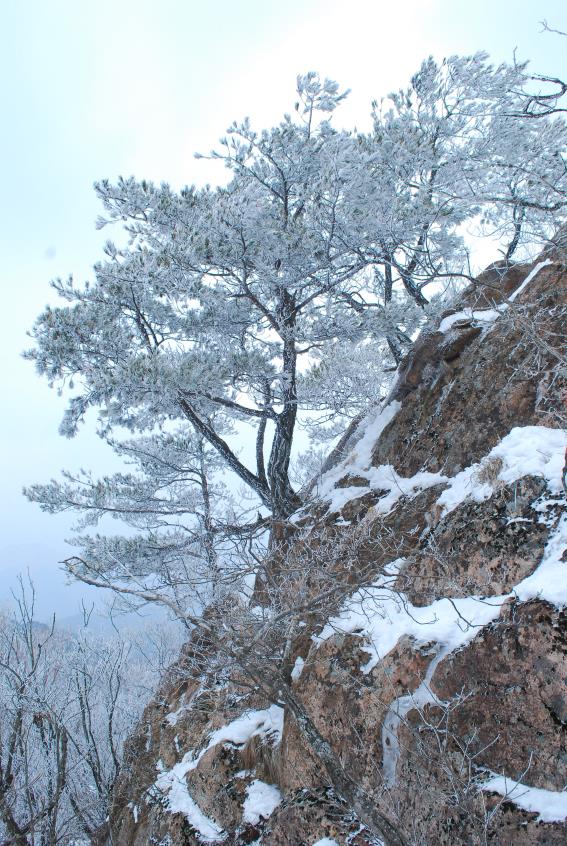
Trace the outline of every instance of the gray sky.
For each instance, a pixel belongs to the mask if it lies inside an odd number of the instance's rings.
[[[17,571],[29,565],[38,589],[38,616],[75,613],[82,588],[66,588],[56,562],[66,555],[65,541],[71,520],[44,515],[21,497],[22,485],[55,477],[61,468],[91,467],[102,473],[113,466],[105,448],[93,435],[93,424],[71,442],[56,434],[64,404],[18,355],[27,346],[26,331],[51,297],[48,280],[59,275],[86,278],[108,234],[94,231],[94,220],[100,211],[91,187],[94,180],[132,174],[177,186],[216,180],[216,165],[193,159],[194,151],[208,152],[232,121],[248,114],[258,126],[271,125],[293,106],[296,73],[315,69],[353,91],[335,119],[341,124],[367,128],[371,100],[406,84],[424,57],[488,50],[495,62],[530,58],[533,71],[567,78],[567,40],[541,31],[540,20],[567,31],[567,9],[564,0],[367,0],[237,0],[208,3],[185,0],[7,0],[0,3],[0,73],[2,197],[0,231],[4,309],[1,342],[0,604],[7,599]]]

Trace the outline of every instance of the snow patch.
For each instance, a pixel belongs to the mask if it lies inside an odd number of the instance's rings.
[[[371,463],[373,448],[385,428],[393,419],[401,407],[401,403],[396,401],[388,404],[374,417],[370,420],[362,421],[357,431],[361,431],[361,436],[348,456],[337,465],[329,470],[322,476],[317,492],[318,498],[325,499],[332,494],[335,485],[346,473],[359,474],[368,469]]]
[[[567,818],[567,790],[559,792],[531,787],[506,777],[490,773],[491,778],[483,782],[479,786],[482,791],[497,793],[523,810],[538,813],[538,821],[545,822],[564,822]]]
[[[445,333],[449,331],[455,323],[464,320],[471,320],[482,323],[491,323],[500,317],[503,310],[503,306],[499,306],[498,308],[481,310],[466,309],[451,315],[443,319],[439,326],[439,331]]]
[[[214,731],[210,736],[207,746],[196,756],[192,750],[186,753],[181,761],[170,770],[164,772],[161,760],[157,763],[157,768],[160,773],[154,785],[158,792],[166,798],[168,810],[173,813],[183,813],[188,821],[197,831],[204,842],[216,842],[225,838],[225,834],[221,828],[204,815],[189,793],[186,781],[187,774],[197,768],[198,764],[209,749],[222,743],[227,742],[238,746],[242,745],[255,736],[267,737],[272,743],[280,743],[283,730],[284,709],[279,706],[272,705],[266,709],[246,712],[230,723]]]
[[[522,580],[515,588],[513,592],[520,601],[524,602],[534,599],[540,599],[548,602],[559,609],[567,607],[567,562],[564,558],[567,547],[567,514],[563,514],[559,519],[557,527],[551,534],[546,545],[540,564],[534,573]]]
[[[431,690],[430,684],[437,667],[450,653],[463,646],[475,637],[479,629],[498,617],[502,606],[508,599],[516,598],[522,601],[537,598],[547,601],[559,609],[567,607],[567,562],[562,560],[567,548],[567,513],[560,518],[557,528],[550,535],[541,561],[535,572],[520,582],[511,593],[482,600],[481,608],[470,603],[481,603],[480,599],[469,597],[462,599],[440,600],[427,607],[446,614],[445,625],[441,619],[429,631],[438,644],[436,655],[429,665],[425,678],[414,692],[399,697],[392,702],[384,720],[382,732],[383,752],[383,772],[385,784],[391,786],[395,783],[396,769],[399,756],[398,727],[410,710],[423,708],[427,704],[444,705]],[[407,613],[413,618],[404,633],[411,633],[419,643],[415,634],[414,623],[419,618],[416,613],[427,609],[416,609],[407,602]],[[447,613],[446,603],[450,603],[455,614],[451,621],[451,612]],[[461,626],[465,619],[470,627]]]
[[[291,673],[291,677],[292,681],[297,681],[300,677],[302,673],[305,663],[304,659],[302,657],[298,656],[295,661],[294,666]]]
[[[182,762],[175,765],[171,770],[161,773],[155,783],[155,788],[166,797],[167,809],[172,813],[182,813],[204,843],[214,843],[222,841],[226,835],[222,828],[204,814],[191,796],[186,783],[185,776],[192,767],[186,762]]]
[[[347,503],[363,496],[373,490],[383,494],[374,507],[374,513],[387,514],[403,496],[415,496],[419,492],[434,485],[448,481],[447,477],[437,473],[421,472],[408,479],[398,475],[392,465],[371,466],[373,449],[387,425],[392,421],[401,407],[400,401],[394,401],[384,407],[376,417],[366,424],[362,436],[348,457],[324,474],[317,492],[318,499],[328,502],[329,512],[340,512]],[[367,481],[367,485],[338,488],[337,483],[346,475],[358,476]]]
[[[369,467],[371,463],[373,450],[381,434],[393,419],[401,407],[400,401],[394,401],[383,408],[377,416],[367,423],[361,438],[355,445],[353,452],[343,463],[347,466],[353,463],[362,468]]]
[[[390,572],[382,575],[373,585],[359,589],[348,601],[342,612],[328,622],[319,635],[313,638],[317,645],[333,636],[336,632],[353,634],[364,639],[367,644],[361,648],[370,655],[369,660],[361,669],[366,675],[392,650],[403,636],[410,636],[418,643],[424,644],[433,641],[445,645],[451,652],[473,638],[478,630],[499,615],[501,606],[508,597],[492,597],[488,600],[472,597],[438,600],[426,607],[415,607],[402,592],[394,592],[393,587],[399,568],[405,559],[399,559],[390,566]]]
[[[336,840],[326,837],[324,837],[312,845],[315,846],[339,846],[339,845]]]
[[[176,725],[178,721],[186,711],[187,707],[185,705],[181,705],[175,712],[171,712],[166,715],[166,719],[169,725],[173,727]]]
[[[216,730],[210,737],[208,745],[199,758],[209,749],[223,742],[228,742],[235,745],[242,745],[255,736],[265,737],[275,744],[280,743],[283,731],[284,709],[274,704],[267,709],[244,712],[241,716],[230,723]]]
[[[254,824],[258,823],[261,819],[267,819],[282,801],[282,795],[277,787],[256,779],[246,789],[246,798],[243,807],[243,821]]]
[[[339,512],[345,504],[358,498],[373,490],[383,493],[373,508],[374,513],[385,514],[389,513],[402,497],[411,497],[428,488],[448,481],[448,477],[438,473],[420,472],[409,478],[401,477],[396,471],[392,465],[380,465],[379,467],[362,470],[358,468],[355,474],[368,480],[368,486],[362,487],[332,488],[325,496],[321,497],[329,502],[329,512]]]
[[[510,302],[514,301],[544,267],[552,264],[553,263],[550,259],[546,259],[535,266],[522,283],[508,298],[509,303]]]
[[[139,810],[138,805],[134,804],[132,801],[127,804],[127,807],[131,810],[134,821],[134,825],[135,823],[137,826],[139,815]]]
[[[492,497],[493,487],[488,481],[482,481],[482,472],[491,460],[500,459],[503,465],[497,475],[497,479],[505,484],[509,484],[527,475],[544,477],[552,494],[561,490],[561,474],[567,442],[567,431],[540,426],[515,427],[495,446],[482,461],[474,464],[457,474],[450,482],[437,501],[444,514],[448,514],[469,498],[477,502],[481,502]]]
[[[473,320],[480,323],[491,323],[498,319],[505,310],[509,309],[509,303],[514,301],[544,267],[553,263],[548,259],[537,264],[528,275],[519,287],[508,297],[507,302],[503,303],[492,309],[478,310],[466,309],[451,315],[443,319],[439,326],[439,331],[443,333],[447,332],[452,328],[454,324],[462,320]]]
[[[392,421],[401,407],[401,402],[394,401],[384,407],[378,415],[369,422],[360,424],[364,429],[361,437],[348,457],[323,475],[316,495],[319,499],[327,502],[329,511],[339,513],[347,503],[357,499],[372,491],[380,491],[382,495],[374,507],[374,513],[387,514],[403,496],[414,496],[419,492],[434,485],[448,481],[447,477],[437,473],[421,472],[408,479],[398,475],[392,465],[371,466],[373,449],[387,425]],[[367,485],[342,488],[335,487],[345,475],[358,476],[365,480]]]

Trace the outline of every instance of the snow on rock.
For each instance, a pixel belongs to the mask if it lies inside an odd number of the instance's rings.
[[[399,475],[392,465],[371,466],[372,451],[382,432],[395,416],[402,405],[396,401],[385,407],[378,416],[367,425],[363,435],[350,456],[324,475],[317,493],[320,499],[328,502],[330,512],[339,512],[345,504],[373,490],[378,490],[384,493],[374,507],[374,513],[389,513],[402,496],[412,496],[429,487],[447,481],[447,477],[437,473],[421,472],[408,479]],[[335,484],[347,474],[367,479],[367,486],[339,488]]]
[[[204,814],[190,795],[185,778],[188,771],[193,768],[185,759],[170,770],[160,773],[154,787],[165,797],[167,809],[172,813],[182,813],[204,843],[214,843],[222,841],[225,835],[222,828]]]
[[[448,481],[448,477],[438,473],[421,472],[408,479],[399,475],[392,465],[371,466],[373,448],[386,427],[394,418],[401,407],[401,402],[393,401],[384,407],[379,414],[368,422],[360,423],[363,433],[350,455],[323,475],[316,493],[317,498],[328,503],[328,510],[333,513],[338,513],[348,503],[372,491],[380,491],[382,495],[374,508],[374,513],[388,514],[402,497],[415,495],[428,487]],[[337,483],[347,475],[354,476],[367,480],[367,486],[336,487]],[[297,514],[292,520],[297,519]]]
[[[226,725],[214,731],[210,736],[207,745],[196,757],[193,751],[188,751],[179,765],[187,766],[186,772],[195,769],[205,754],[213,747],[226,742],[237,746],[241,746],[254,736],[260,736],[265,737],[275,744],[280,743],[283,731],[284,709],[276,705],[271,705],[268,709],[248,711]]]
[[[339,846],[339,845],[336,840],[326,837],[324,837],[312,845],[315,846]]]
[[[431,681],[438,666],[449,654],[474,639],[479,630],[499,616],[501,606],[507,597],[493,597],[485,601],[472,597],[458,599],[440,600],[428,608],[432,609],[435,605],[442,610],[445,620],[439,620],[440,624],[432,635],[437,644],[434,657],[429,665],[424,679],[415,691],[403,695],[393,700],[385,716],[382,728],[383,772],[384,784],[390,788],[395,784],[397,764],[400,754],[398,730],[400,724],[411,710],[421,709],[428,704],[444,704],[431,690]],[[415,609],[412,605],[407,613],[413,615]]]
[[[356,470],[357,475],[362,476],[368,479],[368,486],[360,487],[335,488],[322,498],[329,502],[329,512],[339,512],[349,502],[373,490],[384,492],[373,509],[373,513],[388,514],[402,497],[410,497],[430,487],[447,481],[449,478],[439,473],[420,472],[409,478],[399,476],[392,465],[383,465],[364,471]]]
[[[524,601],[534,598],[546,600],[560,609],[567,606],[567,563],[563,560],[567,546],[567,515],[563,514],[550,534],[540,563],[535,572],[521,581],[510,593],[501,596],[441,598],[426,606],[415,607],[403,593],[394,591],[392,586],[405,559],[398,559],[390,564],[374,584],[357,590],[344,605],[342,611],[328,622],[314,641],[317,646],[335,633],[350,633],[364,639],[366,645],[361,648],[371,656],[361,671],[367,674],[394,648],[401,637],[409,636],[417,643],[436,643],[435,657],[431,661],[424,679],[415,691],[399,697],[392,702],[384,721],[382,733],[383,749],[383,772],[385,783],[390,786],[394,785],[399,751],[397,731],[401,721],[410,710],[432,703],[441,704],[429,686],[436,668],[443,659],[472,640],[480,630],[499,616],[502,605],[509,599]],[[543,427],[530,426],[514,428],[488,455],[487,459],[500,458],[497,479],[509,484],[525,475],[536,475],[545,477],[550,491],[560,491],[564,451],[567,444],[567,432]],[[437,502],[450,512],[468,497],[481,501],[490,497],[493,491],[492,485],[477,478],[482,462],[457,475]]]
[[[267,819],[282,801],[282,795],[277,787],[256,779],[246,789],[246,798],[243,807],[243,821],[254,824],[258,823],[262,819]]]
[[[455,323],[464,320],[473,320],[482,323],[492,323],[501,316],[503,305],[493,309],[477,310],[467,309],[450,315],[442,320],[439,326],[439,331],[445,333],[449,331]]]
[[[373,468],[369,473],[370,488],[387,491],[379,500],[374,507],[374,512],[385,514],[391,511],[401,497],[414,495],[428,488],[447,481],[447,477],[439,473],[420,472],[409,478],[400,477],[391,465],[382,465],[377,468]]]
[[[138,823],[139,812],[139,808],[138,805],[131,801],[127,803],[127,807],[131,810],[135,825],[136,824]]]
[[[539,476],[546,479],[551,492],[558,492],[561,487],[561,472],[567,440],[567,431],[540,426],[516,427],[493,448],[483,460],[465,469],[452,478],[448,486],[436,502],[447,515],[468,498],[480,502],[492,497],[493,485],[485,479],[487,474],[483,473],[489,462],[500,459],[502,466],[495,478],[505,484],[509,484],[527,475]]]
[[[181,705],[177,710],[166,715],[166,719],[169,725],[173,727],[176,726],[179,720],[187,710],[187,705]]]
[[[374,417],[362,421],[359,427],[361,435],[350,455],[323,475],[317,490],[317,496],[321,499],[327,499],[334,491],[335,485],[346,473],[355,474],[361,474],[370,467],[373,448],[384,429],[393,419],[401,407],[401,402],[392,402],[387,405]]]
[[[538,821],[545,822],[561,822],[567,820],[567,789],[560,792],[530,787],[524,784],[494,773],[490,773],[490,778],[479,785],[482,791],[496,793],[523,810],[530,812],[538,813]]]
[[[540,271],[546,266],[553,264],[553,263],[550,259],[546,259],[535,266],[522,283],[508,298],[510,302],[515,300],[520,294],[531,282]]]
[[[449,513],[468,498],[481,502],[492,496],[493,486],[483,471],[490,461],[501,460],[502,466],[495,478],[506,485],[526,475],[543,476],[549,482],[560,477],[557,471],[562,462],[567,440],[567,433],[561,430],[540,426],[515,427],[482,461],[467,468],[450,480],[440,473],[419,472],[410,478],[400,477],[392,465],[371,466],[372,451],[381,434],[400,409],[401,403],[397,401],[386,405],[374,419],[361,425],[363,433],[351,454],[323,476],[317,494],[319,499],[328,502],[329,511],[338,513],[349,502],[363,496],[373,490],[383,493],[374,508],[374,513],[388,514],[402,497],[414,495],[437,484],[450,482],[437,501],[444,513]],[[473,316],[477,320],[491,321],[497,318],[505,304],[499,308],[468,314],[462,312],[445,318],[439,328],[447,332],[460,318]],[[337,487],[337,483],[347,475],[356,476],[367,481],[366,486]],[[509,300],[514,299],[542,268],[551,262],[547,260],[538,264]],[[555,481],[555,491],[560,483]]]
[[[567,547],[567,514],[563,514],[560,518],[557,527],[550,535],[540,564],[534,573],[524,579],[515,587],[513,594],[521,601],[526,601],[537,598],[548,602],[559,609],[567,607],[567,563],[564,558]]]
[[[445,333],[451,329],[454,324],[462,320],[473,320],[478,323],[491,323],[498,319],[505,310],[509,307],[509,303],[514,301],[544,267],[553,263],[548,259],[537,264],[528,275],[522,283],[508,298],[508,302],[503,303],[492,309],[478,310],[466,309],[457,313],[450,315],[442,320],[439,326],[439,331]]]
[[[499,615],[501,606],[508,597],[496,597],[486,600],[475,597],[437,600],[429,606],[417,607],[412,605],[404,594],[393,590],[396,574],[405,559],[399,559],[389,565],[388,572],[383,575],[371,586],[359,589],[349,600],[340,614],[330,620],[314,640],[317,645],[331,637],[335,632],[356,634],[367,642],[362,649],[369,654],[369,661],[360,669],[367,674],[394,648],[400,638],[405,635],[411,636],[417,643],[439,642],[451,650],[463,645],[474,637],[479,628],[490,622]]]
[[[283,731],[284,709],[274,704],[267,709],[245,712],[238,718],[213,732],[210,737],[208,745],[200,757],[210,748],[223,742],[227,742],[237,745],[242,745],[255,736],[267,737],[272,743],[280,743]]]
[[[377,416],[367,422],[361,438],[355,445],[353,452],[343,463],[349,470],[353,470],[352,464],[361,469],[369,467],[371,462],[373,449],[380,436],[387,426],[393,419],[401,407],[401,403],[396,401],[383,408]]]
[[[567,515],[563,515],[549,538],[540,564],[534,573],[523,580],[509,594],[483,599],[472,597],[439,600],[424,608],[415,608],[400,594],[395,615],[383,605],[373,613],[367,602],[365,609],[359,608],[357,618],[351,613],[347,619],[347,626],[352,626],[354,616],[356,633],[369,639],[372,648],[365,648],[374,655],[362,671],[368,672],[386,652],[393,648],[396,635],[409,634],[418,642],[434,640],[438,643],[436,655],[430,663],[424,680],[415,691],[399,697],[392,702],[384,721],[382,733],[383,751],[383,774],[385,783],[390,786],[394,785],[399,751],[397,731],[400,723],[410,710],[423,707],[429,703],[442,705],[431,689],[430,684],[437,667],[449,654],[472,640],[481,628],[496,619],[504,602],[513,597],[525,602],[533,598],[545,600],[561,609],[567,606],[567,564],[563,559],[567,546]],[[434,621],[428,625],[426,613],[434,615]],[[406,625],[399,614],[407,615]]]
[[[205,748],[196,756],[193,750],[186,753],[181,761],[170,770],[161,772],[154,784],[154,788],[166,799],[168,810],[173,813],[183,813],[189,822],[199,833],[204,842],[216,842],[224,837],[223,830],[204,815],[190,795],[186,781],[187,774],[196,769],[199,763],[208,750],[222,743],[228,743],[238,746],[245,744],[253,736],[262,736],[274,743],[280,743],[283,730],[284,709],[276,705],[272,705],[267,709],[244,712],[241,716],[213,732]],[[159,770],[162,762],[158,762]]]
[[[298,656],[295,661],[294,666],[291,673],[291,679],[296,682],[300,677],[304,667],[305,663],[304,659],[300,656]]]

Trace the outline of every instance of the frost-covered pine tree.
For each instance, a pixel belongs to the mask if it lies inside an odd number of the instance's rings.
[[[405,842],[344,767],[292,690],[291,647],[303,630],[305,615],[322,626],[345,596],[375,577],[369,543],[388,544],[388,536],[376,538],[364,523],[341,536],[312,537],[261,561],[250,540],[271,523],[285,521],[301,501],[290,480],[290,461],[298,423],[306,414],[327,424],[358,412],[381,390],[385,372],[391,370],[429,314],[432,285],[472,277],[465,228],[473,226],[501,241],[505,263],[521,248],[556,225],[567,204],[564,123],[553,115],[564,85],[540,94],[524,66],[491,68],[484,56],[425,63],[408,88],[374,109],[374,129],[368,136],[333,129],[329,117],[345,96],[335,83],[308,74],[299,78],[297,114],[260,133],[246,121],[232,126],[214,157],[227,166],[232,177],[225,187],[181,190],[128,179],[96,186],[107,213],[101,224],[124,224],[129,242],[123,247],[109,242],[91,284],[53,283],[65,304],[44,310],[32,332],[37,346],[28,355],[52,384],[71,390],[61,432],[71,437],[90,407],[98,410],[101,434],[132,468],[99,481],[87,472],[29,489],[28,496],[50,512],[73,510],[81,514],[83,529],[110,515],[127,521],[135,536],[81,536],[82,555],[67,562],[71,574],[169,607],[195,628],[194,650],[199,674],[225,679],[234,669],[264,692],[269,701],[283,703],[335,789],[371,830],[391,844]],[[245,458],[237,446],[252,431],[251,457]],[[115,440],[121,426],[131,431],[127,441]],[[238,479],[249,495],[237,493],[231,480]],[[257,576],[256,605],[247,602]]]
[[[109,242],[91,283],[54,282],[65,305],[46,309],[34,326],[35,347],[29,354],[41,375],[72,392],[61,431],[71,437],[89,408],[97,408],[103,437],[122,426],[143,438],[113,447],[134,460],[137,472],[96,482],[91,476],[32,487],[27,494],[49,511],[76,509],[92,521],[109,512],[127,519],[141,534],[129,540],[82,539],[85,558],[74,572],[104,574],[107,579],[132,578],[152,572],[160,584],[175,580],[191,558],[207,564],[210,581],[218,577],[217,556],[226,541],[288,517],[301,502],[290,480],[290,463],[299,414],[327,422],[354,415],[382,390],[385,372],[393,369],[429,312],[429,289],[436,282],[471,278],[471,261],[465,236],[467,225],[499,238],[507,261],[521,245],[545,235],[567,205],[564,121],[552,115],[563,87],[539,95],[525,65],[491,67],[483,53],[472,57],[425,62],[407,89],[374,106],[374,130],[366,136],[333,128],[329,117],[346,95],[335,83],[311,73],[299,77],[297,112],[272,129],[256,132],[247,121],[232,125],[213,157],[226,165],[232,175],[226,187],[174,190],[131,178],[96,185],[106,213],[99,226],[122,223],[129,239],[125,247]],[[228,504],[218,478],[222,471],[240,481],[253,497],[243,507]],[[248,430],[254,434],[253,460],[245,460],[237,448]]]
[[[545,119],[564,91],[559,82],[539,101],[533,92],[546,80],[528,75],[527,64],[492,67],[483,53],[469,57],[451,57],[439,65],[432,58],[424,62],[408,88],[392,95],[380,104],[374,103],[374,146],[378,153],[372,183],[386,201],[395,194],[397,205],[382,208],[377,236],[382,252],[381,272],[386,298],[391,290],[391,274],[395,273],[410,292],[420,291],[436,279],[466,272],[468,264],[462,225],[475,223],[476,233],[498,238],[504,245],[504,256],[509,260],[519,245],[539,240],[549,233],[550,221],[566,207],[565,121]]]

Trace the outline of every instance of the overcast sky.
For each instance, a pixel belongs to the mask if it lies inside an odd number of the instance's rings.
[[[2,196],[0,230],[4,311],[0,336],[1,349],[0,604],[8,598],[17,571],[29,565],[38,589],[38,618],[55,609],[60,616],[75,613],[82,590],[66,588],[57,563],[66,553],[64,538],[70,534],[70,519],[44,515],[21,497],[22,485],[55,477],[61,468],[91,467],[100,472],[111,466],[105,447],[88,429],[71,442],[56,434],[64,404],[18,355],[27,345],[25,332],[51,297],[48,280],[71,273],[78,279],[87,278],[107,233],[95,232],[93,222],[100,211],[91,187],[94,180],[132,174],[182,187],[186,183],[216,181],[216,166],[193,158],[194,151],[208,152],[232,120],[249,115],[258,126],[270,125],[293,107],[295,76],[313,69],[353,90],[336,119],[343,125],[367,128],[371,101],[407,83],[423,58],[487,50],[496,62],[530,58],[534,71],[567,79],[567,40],[540,30],[543,18],[556,29],[567,30],[567,6],[563,0],[357,0],[220,0],[216,3],[179,0],[4,0],[0,3],[0,71]]]

